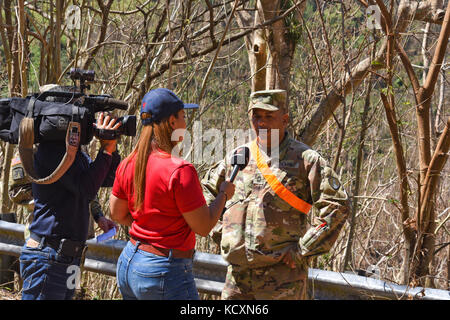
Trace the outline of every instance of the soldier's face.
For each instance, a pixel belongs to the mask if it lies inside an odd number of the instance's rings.
[[[289,115],[281,110],[274,111],[270,111],[262,109],[251,109],[250,115],[251,125],[257,136],[260,143],[269,147],[273,145],[279,145],[277,144],[284,139],[285,131],[289,121]],[[273,142],[272,139],[277,139]]]

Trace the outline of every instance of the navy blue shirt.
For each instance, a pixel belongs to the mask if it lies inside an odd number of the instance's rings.
[[[91,160],[88,155],[79,150],[72,165],[62,177],[54,183],[46,185],[33,183],[32,188],[35,205],[33,221],[29,227],[30,231],[40,236],[44,236],[60,238],[67,238],[78,241],[86,241],[88,233],[89,221],[89,203],[95,196],[101,186],[112,186],[112,182],[107,180],[113,180],[115,171],[120,161],[120,156],[116,153],[111,156],[99,150],[95,161]],[[39,144],[34,163],[36,173],[41,177],[48,176],[57,167],[65,153],[65,144],[60,142],[56,143],[45,142]]]

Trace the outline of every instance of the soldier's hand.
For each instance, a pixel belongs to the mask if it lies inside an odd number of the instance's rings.
[[[285,255],[282,260],[284,263],[292,269],[296,268],[296,263],[294,259],[293,254],[296,254],[291,251],[293,250],[289,250]]]
[[[219,192],[223,192],[226,194],[227,200],[230,200],[234,194],[235,190],[235,185],[232,183],[228,181],[225,181],[221,183],[219,190]]]

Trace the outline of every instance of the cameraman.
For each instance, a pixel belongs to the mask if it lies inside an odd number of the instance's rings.
[[[32,183],[28,176],[26,175],[20,158],[18,154],[16,154],[13,159],[11,165],[9,183],[9,197],[12,202],[23,208],[25,226],[24,237],[26,241],[31,236],[28,228],[33,219],[34,203],[32,192]],[[89,230],[88,239],[94,238],[95,234],[93,227],[92,220],[97,224],[99,228],[105,232],[116,226],[115,223],[104,216],[98,197],[97,195],[89,204],[89,210],[92,218],[89,225]],[[105,178],[104,185],[108,184]]]
[[[100,140],[101,147],[94,161],[86,154],[79,149],[72,165],[62,177],[54,183],[46,185],[32,183],[32,191],[35,202],[34,216],[29,228],[30,232],[30,237],[24,245],[20,258],[20,268],[23,281],[22,300],[28,300],[51,300],[72,299],[76,286],[73,282],[74,276],[79,279],[81,258],[86,247],[85,242],[88,236],[89,218],[89,202],[94,199],[99,188],[103,186],[110,186],[120,158],[116,151],[117,140]],[[34,157],[34,165],[36,173],[41,176],[47,176],[57,167],[65,153],[65,142],[41,142]],[[101,113],[97,120],[96,127],[100,129],[116,130],[120,125],[115,119]],[[105,180],[109,180],[107,185],[103,184]]]

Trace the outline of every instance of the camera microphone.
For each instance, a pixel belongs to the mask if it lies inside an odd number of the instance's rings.
[[[231,159],[231,164],[233,168],[229,181],[233,182],[236,177],[237,173],[242,170],[248,165],[250,152],[248,147],[239,147],[233,155]]]

